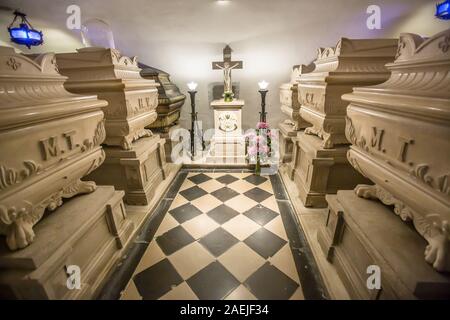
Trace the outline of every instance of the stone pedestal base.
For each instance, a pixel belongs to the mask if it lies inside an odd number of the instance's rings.
[[[168,132],[158,132],[161,138],[165,140],[166,141],[164,146],[166,162],[171,163],[173,163],[172,158],[172,153],[173,151],[177,152],[178,149],[178,154],[181,158],[183,155],[181,145],[180,146],[182,136],[174,134],[176,131],[181,129],[181,125],[175,125],[170,128]]]
[[[245,147],[245,137],[222,137],[218,136],[213,138],[210,145],[210,151],[207,157],[206,163],[227,164],[235,164],[244,165],[246,164]]]
[[[280,136],[279,134],[280,142],[280,161],[283,163],[288,163],[292,161],[293,147],[293,145],[292,138],[297,136],[298,131],[295,131],[293,126],[285,123],[281,123],[280,125],[279,123]]]
[[[124,194],[122,191],[115,191],[113,187],[107,187],[99,186],[96,191],[88,195],[80,196],[69,200],[61,207],[37,224],[35,228],[40,235],[29,247],[19,251],[11,252],[0,241],[0,299],[90,299],[94,298],[107,276],[121,256],[124,249],[128,244],[135,225],[127,217],[122,199]],[[76,266],[80,268],[80,278],[81,286],[80,290],[68,290],[67,282],[69,275],[70,266]]]
[[[336,268],[352,299],[450,299],[450,276],[439,273],[423,260],[423,254],[426,243],[418,233],[395,215],[391,207],[386,206],[377,201],[363,199],[358,197],[352,189],[348,191],[340,191],[335,195],[328,195],[329,211],[326,226],[318,231],[318,240],[327,258]],[[366,271],[369,266],[379,266],[381,273],[381,289],[367,289],[367,279],[374,273]]]
[[[326,194],[335,194],[339,190],[346,190],[353,189],[359,184],[372,184],[369,180],[365,178],[352,167],[349,163],[346,156],[349,146],[341,146],[331,149],[323,149],[322,145],[323,141],[318,137],[300,133],[297,138],[293,138],[293,142],[297,144],[294,154],[293,163],[293,168],[291,175],[297,186],[299,191],[299,196],[305,206],[309,207],[324,208],[328,205],[325,199]]]
[[[116,189],[125,191],[125,202],[130,205],[148,205],[153,197],[156,188],[166,177],[166,158],[164,148],[165,140],[161,139],[159,135],[140,139],[132,144],[132,148],[128,150],[112,147],[104,147],[106,158],[104,164],[88,176],[86,179],[93,180],[99,184],[104,185],[113,185]]]

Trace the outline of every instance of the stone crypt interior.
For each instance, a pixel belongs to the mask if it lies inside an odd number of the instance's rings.
[[[45,0],[0,0],[0,299],[81,300],[371,300],[450,299],[450,40],[449,1],[407,0],[315,0],[135,0],[131,1]]]

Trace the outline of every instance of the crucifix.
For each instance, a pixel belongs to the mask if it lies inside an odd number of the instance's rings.
[[[226,102],[231,102],[233,99],[232,85],[231,74],[231,70],[236,69],[243,69],[243,61],[232,61],[231,57],[232,49],[228,44],[223,50],[223,61],[219,62],[213,62],[212,65],[213,70],[223,70],[224,76],[224,92],[223,97]]]

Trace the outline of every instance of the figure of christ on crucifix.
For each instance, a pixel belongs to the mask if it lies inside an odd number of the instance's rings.
[[[232,83],[231,76],[231,71],[234,69],[243,69],[243,61],[231,61],[231,55],[232,49],[227,45],[223,51],[223,62],[213,62],[213,70],[219,70],[217,69],[223,70],[224,76],[224,92],[223,97],[226,102],[231,102],[233,99]]]

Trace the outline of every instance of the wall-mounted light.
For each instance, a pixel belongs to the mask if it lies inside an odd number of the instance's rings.
[[[450,0],[446,0],[446,1],[436,5],[436,12],[435,16],[440,19],[449,20],[450,18]]]
[[[10,35],[11,41],[18,44],[27,46],[29,49],[33,46],[43,45],[43,33],[33,28],[29,21],[27,19],[25,14],[20,12],[16,10],[14,13],[15,16],[12,22],[8,27],[8,30]],[[14,23],[19,19],[21,19],[19,26],[14,27]]]

